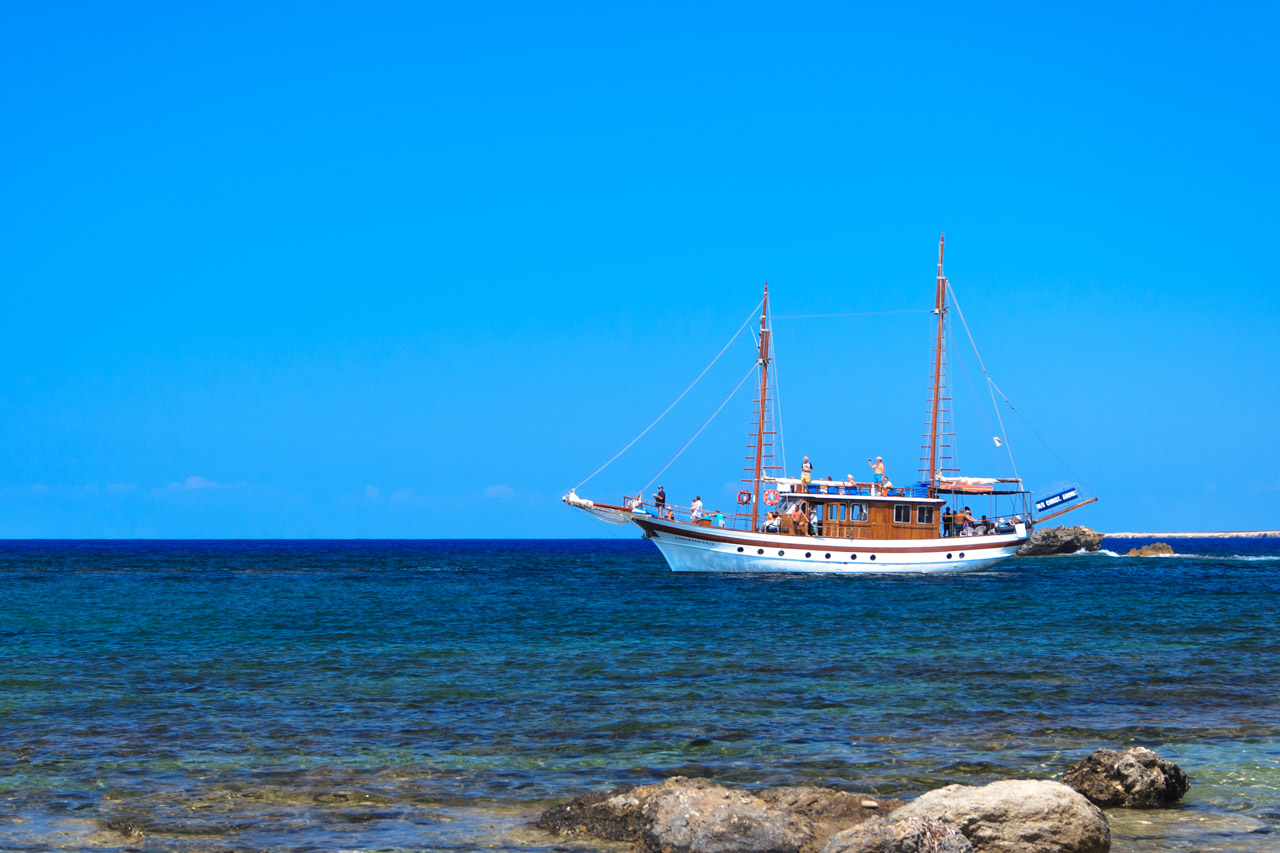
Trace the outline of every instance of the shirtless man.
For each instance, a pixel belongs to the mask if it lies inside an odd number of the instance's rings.
[[[877,456],[874,461],[868,458],[868,463],[873,472],[873,493],[879,493],[883,494],[881,487],[885,478],[885,467],[881,457]]]

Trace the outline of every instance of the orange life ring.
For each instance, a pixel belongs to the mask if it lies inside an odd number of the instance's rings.
[[[737,496],[737,500],[738,504],[745,505],[750,504],[752,500],[752,493],[749,491],[744,489],[739,492]]]
[[[768,506],[774,506],[778,504],[780,500],[780,496],[777,490],[771,489],[764,491],[763,500]]]

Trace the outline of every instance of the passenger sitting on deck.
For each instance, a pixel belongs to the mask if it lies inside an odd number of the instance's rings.
[[[675,519],[674,509],[671,507],[667,507],[666,510],[665,519],[670,521],[674,521]]]
[[[628,502],[628,508],[633,511],[638,511],[643,503],[642,498],[642,493],[637,493],[637,495]]]
[[[881,494],[886,496],[891,494],[892,485],[891,481],[886,478],[881,482]]]
[[[985,535],[990,531],[991,527],[987,517],[984,513],[975,529],[976,535]]]
[[[780,525],[781,519],[779,514],[774,512],[770,511],[763,526],[764,532],[778,532]]]

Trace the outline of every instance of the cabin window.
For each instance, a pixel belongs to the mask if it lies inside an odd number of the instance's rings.
[[[907,504],[894,504],[894,523],[907,524],[911,523],[911,505]]]
[[[935,508],[931,506],[926,506],[922,505],[917,507],[916,520],[918,524],[927,525],[932,525],[934,522],[934,514]]]
[[[827,504],[827,519],[832,521],[837,520],[837,504]]]
[[[847,512],[845,504],[838,504],[838,520],[842,522],[847,520]]]
[[[863,522],[867,521],[868,515],[867,505],[863,503],[854,503],[849,505],[849,521]]]

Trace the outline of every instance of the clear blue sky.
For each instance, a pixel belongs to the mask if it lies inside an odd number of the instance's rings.
[[[1280,286],[1276,283],[1280,8],[1273,4],[656,4],[65,3],[8,2],[0,14],[0,276],[6,296],[0,354],[0,537],[294,537],[595,536],[612,534],[558,501],[683,390],[750,313],[767,279],[778,315],[910,310],[930,306],[938,233],[947,232],[947,271],[992,375],[1053,452],[1005,412],[1021,474],[1036,491],[1077,479],[1103,501],[1068,518],[1106,531],[1280,528]],[[821,474],[863,473],[868,455],[882,454],[899,483],[916,470],[929,361],[926,315],[777,321],[787,458],[812,454]],[[742,340],[664,423],[581,491],[611,501],[649,481],[750,367],[751,346]],[[739,477],[751,400],[740,396],[661,478],[673,501],[729,505]],[[973,414],[972,472],[989,473],[991,427]]]

